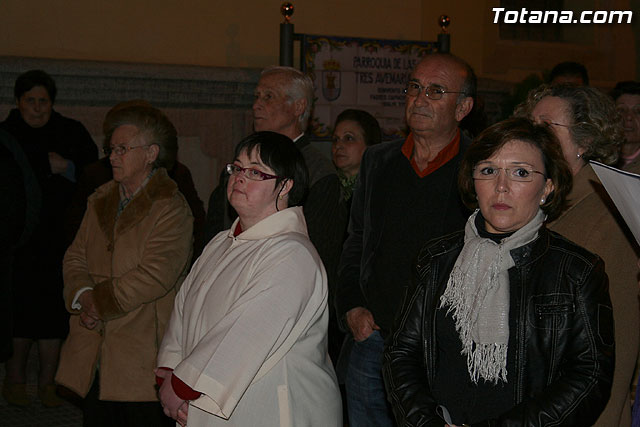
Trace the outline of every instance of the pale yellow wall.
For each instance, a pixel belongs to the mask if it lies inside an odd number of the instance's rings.
[[[613,86],[618,80],[635,80],[638,52],[633,31],[639,29],[628,24],[602,25],[577,25],[567,30],[568,37],[580,41],[576,43],[520,42],[500,40],[499,36],[498,25],[493,23],[494,15],[492,8],[501,5],[499,0],[456,1],[446,0],[422,0],[423,18],[422,24],[423,36],[428,35],[442,13],[450,15],[451,51],[470,62],[480,77],[516,83],[533,72],[549,71],[556,63],[564,61],[575,61],[583,63],[587,66],[593,85],[605,88]],[[575,8],[582,10],[634,10],[635,15],[639,13],[631,4],[630,0],[576,0],[564,2],[569,6],[575,2]],[[636,23],[638,16],[634,16]]]
[[[280,0],[248,0],[244,1],[198,0],[175,1],[163,0],[26,0],[0,0],[0,55],[114,61],[244,67],[261,67],[278,62],[279,46]],[[421,35],[421,0],[404,0],[397,2],[382,0],[296,0],[293,21],[297,32],[331,35],[408,39],[418,39]]]
[[[482,76],[482,66],[483,50],[482,41],[486,10],[483,0],[476,1],[428,0],[422,0],[423,20],[422,19],[423,38],[435,38],[441,31],[438,25],[439,17],[443,14],[449,16],[451,22],[447,29],[451,39],[451,52],[466,60],[474,69],[478,75]]]
[[[0,0],[0,55],[112,61],[242,67],[261,67],[278,62],[280,11],[281,0],[250,0],[235,2],[216,0],[171,1],[167,0],[27,0]],[[470,62],[480,77],[516,83],[532,72],[548,70],[557,62],[575,60],[586,64],[595,85],[606,87],[617,81],[636,78],[637,49],[632,25],[602,25],[576,28],[581,33],[587,32],[586,43],[527,43],[499,40],[497,24],[493,24],[492,7],[499,6],[499,0],[400,0],[296,0],[293,20],[297,32],[316,34],[383,38],[435,40],[438,33],[437,18],[444,13],[453,19],[450,27],[452,51]],[[589,0],[585,3],[596,10],[631,9],[630,0]]]

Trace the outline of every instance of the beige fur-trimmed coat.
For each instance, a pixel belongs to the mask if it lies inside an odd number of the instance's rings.
[[[640,310],[638,302],[638,273],[637,260],[640,255],[635,239],[630,233],[592,168],[586,164],[574,178],[573,189],[569,196],[569,208],[557,219],[548,225],[549,229],[555,231],[601,257],[605,263],[605,269],[609,279],[609,291],[614,312],[616,356],[614,376],[610,400],[595,426],[602,427],[631,426],[630,388],[640,342]]]
[[[154,370],[158,349],[171,313],[176,293],[190,266],[193,218],[189,207],[176,185],[161,167],[115,220],[120,199],[119,184],[112,181],[98,188],[89,199],[86,213],[76,237],[66,253],[63,264],[65,305],[71,314],[69,335],[63,345],[56,381],[84,397],[90,388],[98,366],[100,375],[100,399],[114,401],[157,401]],[[85,287],[92,287],[98,312],[103,320],[95,329],[89,330],[80,325],[79,311],[72,308],[72,303],[78,291]]]

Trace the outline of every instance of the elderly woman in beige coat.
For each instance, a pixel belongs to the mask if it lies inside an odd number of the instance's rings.
[[[636,243],[588,162],[592,160],[607,164],[616,164],[620,145],[625,141],[620,117],[611,99],[596,89],[564,85],[550,86],[543,85],[529,94],[528,100],[517,108],[516,114],[529,116],[538,122],[547,123],[555,133],[561,145],[563,154],[571,169],[574,177],[573,189],[568,197],[569,207],[547,227],[602,257],[610,280],[610,294],[614,312],[616,354],[614,376],[610,400],[595,426],[627,426],[631,425],[630,388],[639,346],[640,315],[638,303],[637,260],[640,253]]]
[[[63,346],[56,381],[84,397],[84,426],[154,426],[171,424],[171,420],[164,416],[157,398],[153,371],[158,349],[170,316],[176,292],[188,270],[191,255],[192,217],[189,206],[166,171],[176,161],[177,137],[175,129],[165,115],[153,107],[135,106],[122,109],[115,113],[106,137],[105,151],[110,157],[114,180],[98,188],[88,201],[88,207],[80,228],[64,259],[64,296],[67,307],[71,314],[69,336]]]

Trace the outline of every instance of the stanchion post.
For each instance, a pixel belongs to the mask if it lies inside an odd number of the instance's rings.
[[[438,52],[443,53],[450,53],[450,35],[446,29],[450,23],[450,18],[446,15],[441,15],[438,19],[438,23],[441,28],[441,32],[438,36]]]
[[[284,17],[284,22],[280,24],[280,52],[279,64],[282,66],[293,66],[293,54],[294,32],[294,25],[290,21],[294,11],[294,7],[292,3],[286,2],[282,4],[280,9],[281,13]]]

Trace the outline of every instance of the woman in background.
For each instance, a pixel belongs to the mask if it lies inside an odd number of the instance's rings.
[[[97,159],[97,148],[88,132],[80,122],[62,116],[53,109],[57,91],[55,82],[45,71],[31,70],[20,75],[15,82],[14,93],[17,108],[12,110],[7,118],[0,126],[17,140],[27,157],[35,176],[42,195],[42,204],[37,223],[30,239],[15,252],[12,293],[13,297],[13,356],[7,361],[3,395],[9,404],[28,407],[30,399],[26,392],[27,362],[32,343],[37,341],[39,358],[38,383],[38,396],[44,406],[52,407],[61,405],[62,401],[57,396],[53,378],[58,364],[61,343],[68,331],[68,318],[62,298],[62,259],[68,244],[63,228],[66,212],[75,190],[78,176],[85,165]]]
[[[367,147],[381,142],[382,134],[377,120],[370,114],[364,110],[348,109],[340,113],[337,118],[334,127],[332,147],[332,160],[338,172],[342,187],[342,197],[350,206],[351,195],[359,170],[362,156]]]
[[[640,173],[640,82],[634,81],[625,81],[617,83],[610,93],[622,118],[622,123],[625,134],[625,141],[620,148],[620,158],[618,162],[617,167],[636,173]]]
[[[569,165],[573,175],[573,188],[568,197],[569,205],[558,218],[547,224],[549,229],[559,233],[577,244],[602,257],[609,279],[609,291],[612,301],[615,324],[616,360],[611,399],[595,426],[630,426],[630,389],[640,342],[640,313],[638,301],[637,274],[637,260],[640,255],[640,249],[593,170],[587,163],[592,160],[611,165],[616,164],[620,148],[624,141],[624,131],[616,107],[610,98],[596,89],[583,86],[563,85],[551,86],[543,85],[530,93],[526,102],[517,108],[516,114],[527,116],[539,123],[547,124],[558,139],[565,159]]]

